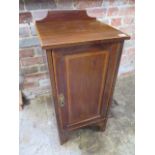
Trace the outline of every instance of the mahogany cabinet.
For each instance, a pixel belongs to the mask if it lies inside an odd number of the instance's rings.
[[[75,10],[73,11],[56,11],[48,12],[47,16],[43,19],[35,22],[38,35],[39,36],[42,48],[46,50],[51,83],[53,92],[52,93],[54,100],[55,109],[59,134],[61,144],[67,141],[69,132],[82,127],[90,125],[98,125],[103,132],[106,125],[108,113],[112,98],[117,74],[121,56],[124,40],[129,39],[128,35],[108,25],[101,23],[94,18],[89,17],[85,10]]]

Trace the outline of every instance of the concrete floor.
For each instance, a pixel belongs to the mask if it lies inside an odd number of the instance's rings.
[[[20,155],[134,155],[134,131],[135,133],[134,124],[134,88],[134,74],[127,77],[119,78],[117,82],[115,91],[114,98],[117,102],[113,102],[107,125],[106,132],[98,132],[93,129],[89,128],[81,129],[76,131],[71,134],[71,138],[67,143],[62,146],[59,144],[59,140],[57,130],[55,116],[54,112],[53,103],[51,105],[51,99],[49,96],[45,96],[39,97],[34,100],[32,100],[30,104],[24,107],[24,110],[20,112],[20,143],[19,147]]]

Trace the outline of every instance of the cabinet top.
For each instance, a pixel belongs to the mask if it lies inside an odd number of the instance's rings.
[[[119,41],[131,38],[126,34],[106,24],[102,23],[98,21],[94,18],[88,16],[86,11],[84,10],[65,10],[63,11],[52,11],[48,12],[45,18],[40,20],[35,20],[35,24],[39,38],[40,39],[42,48],[46,49],[62,47],[81,44],[88,42],[88,43],[95,42],[100,42]]]

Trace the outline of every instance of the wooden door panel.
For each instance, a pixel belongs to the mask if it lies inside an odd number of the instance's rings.
[[[101,52],[89,53],[90,52],[81,53],[65,56],[66,69],[67,79],[67,84],[68,106],[68,124],[73,124],[96,118],[100,117],[100,112],[101,102],[103,91],[104,84],[108,61],[108,56],[109,56],[108,52],[104,52],[100,51]]]
[[[61,118],[61,121],[63,128],[70,128],[74,126],[82,124],[89,121],[101,118],[103,99],[104,88],[105,84],[109,61],[110,55],[110,51],[105,48],[98,46],[93,48],[88,46],[88,47],[80,49],[74,49],[74,52],[71,52],[72,48],[62,50],[62,49],[53,50],[53,63],[56,79],[57,97],[60,94],[64,94],[65,99],[65,103],[64,107],[59,107],[59,114]]]

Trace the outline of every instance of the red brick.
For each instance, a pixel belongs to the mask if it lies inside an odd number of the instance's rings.
[[[39,64],[43,64],[43,57],[33,57],[29,58],[21,59],[21,65],[23,66],[27,66]]]
[[[104,0],[77,0],[76,2],[75,0],[74,7],[78,9],[82,9],[96,7],[100,7],[102,5],[102,1]]]
[[[135,0],[129,0],[129,4],[135,4]]]
[[[44,55],[43,57],[42,55],[44,64],[47,64],[47,59]]]
[[[135,7],[126,7],[128,8],[124,7],[126,8],[120,8],[119,15],[122,16],[129,16],[133,15],[134,16],[135,11]]]
[[[30,83],[23,83],[23,89],[34,89],[34,88],[39,86],[40,85],[33,82]]]
[[[120,30],[130,35],[134,32],[135,28],[134,25],[132,26],[127,26],[119,28]]]
[[[115,4],[115,0],[109,0],[109,5],[111,5]],[[104,5],[104,0],[103,3]]]
[[[20,57],[20,58],[29,57],[33,57],[34,55],[34,49],[22,49],[22,51],[21,49],[19,53]]]
[[[125,17],[123,20],[123,24],[128,24],[129,25],[134,24],[134,17]]]
[[[28,28],[27,24],[26,26],[19,27],[19,36],[22,37],[26,37],[30,36],[29,26]]]
[[[20,68],[21,72],[25,75],[32,74],[36,73],[40,71],[40,67],[38,66],[30,66],[28,67],[27,65],[26,67],[22,68],[24,67]]]
[[[125,63],[127,60],[128,59],[126,55],[123,55],[121,58],[121,62],[120,63],[121,65],[125,64]]]
[[[135,75],[135,70],[131,70],[133,71],[127,71],[126,73],[122,73],[119,75],[117,75],[121,78],[125,78],[128,77],[132,75]]]
[[[110,19],[111,18],[107,19],[103,19],[102,22],[110,25],[110,21],[111,23]]]
[[[94,17],[104,17],[106,14],[106,10],[108,9],[102,8],[96,8],[92,9],[87,9],[87,12],[89,16]]]
[[[40,71],[43,72],[43,71],[46,72],[48,71],[48,66],[47,65],[43,65],[41,66],[40,67]]]
[[[80,9],[90,8],[88,12],[90,16],[95,17],[103,17],[107,14],[108,17],[104,19],[110,24],[117,27],[117,26],[122,28],[120,29],[125,32],[131,36],[131,40],[127,41],[125,45],[121,62],[122,65],[128,64],[132,61],[134,61],[134,56],[135,52],[134,45],[134,40],[135,36],[134,31],[134,0],[120,1],[122,0],[105,0],[107,1],[101,0],[77,0],[73,1],[65,0],[56,0],[57,6],[59,8],[72,8],[74,3],[75,8]],[[44,57],[41,57],[42,53],[40,49],[34,50],[33,52],[33,48],[32,46],[38,47],[39,44],[32,45],[32,43],[34,44],[32,39],[27,37],[28,38],[19,38],[27,41],[21,42],[27,45],[23,46],[23,48],[19,47],[21,48],[20,53],[20,61],[22,65],[21,68],[22,73],[24,73],[25,77],[25,81],[24,85],[25,89],[26,89],[33,94],[41,93],[48,89],[49,91],[49,86],[47,86],[47,88],[42,87],[42,89],[39,85],[39,80],[43,81],[48,78],[47,74],[48,72],[45,64],[43,63]],[[32,22],[32,17],[30,12],[25,12],[27,13],[22,12],[24,13],[20,13],[20,23],[28,23]],[[29,36],[27,29],[27,28],[23,27],[25,28],[20,30],[22,31],[20,34],[21,37]],[[116,15],[116,18],[111,17]],[[119,15],[122,15],[122,20],[121,18]],[[103,6],[101,6],[101,5],[103,1]],[[31,27],[31,30],[33,30],[33,27]],[[32,33],[33,36],[36,33]],[[92,8],[94,7],[99,7],[97,8]],[[21,24],[24,25],[26,24]]]
[[[19,11],[24,11],[24,5],[23,1],[20,0],[19,3]]]
[[[135,40],[135,33],[133,33],[130,35],[131,39],[131,40]]]
[[[25,38],[21,38],[19,41],[19,47],[22,48],[26,48],[40,46],[40,43],[38,37],[27,37]]]
[[[135,43],[135,41],[130,39],[131,40],[127,40],[124,44],[125,49],[134,47]]]
[[[30,12],[22,12],[24,13],[20,13],[19,16],[19,23],[28,23],[32,22],[32,16]]]
[[[122,19],[120,18],[116,18],[111,20],[111,25],[113,26],[117,26],[115,27],[121,26],[122,22]]]
[[[36,47],[35,50],[35,55],[40,56],[46,56],[42,54],[47,51],[44,50],[43,51],[41,47]]]
[[[38,81],[38,80],[47,78],[48,76],[49,75],[45,72],[43,73],[39,73],[27,75],[25,77],[25,82],[29,83]]]
[[[110,7],[111,6],[120,6],[127,5],[128,4],[128,0],[109,0]],[[104,0],[103,0],[103,4],[104,4]]]
[[[107,15],[110,16],[114,16],[118,15],[119,11],[120,10],[116,7],[112,7],[114,8],[109,8],[108,11]]]
[[[135,48],[128,48],[127,51],[126,55],[127,54],[128,55],[134,55],[135,51]]]
[[[57,8],[60,9],[72,9],[73,5],[73,1],[67,0],[55,0]]]
[[[134,62],[135,52],[135,48],[133,47],[134,48],[124,49],[123,54],[121,60],[121,65],[122,65],[132,62],[130,63]]]
[[[135,52],[134,47],[131,47],[131,50],[129,49],[126,50],[126,54],[130,62],[131,59],[132,61],[135,54]],[[132,48],[133,48],[133,49],[132,50]]]
[[[55,9],[56,7],[55,0],[24,0],[25,4],[25,5],[26,10],[39,10],[42,9],[40,10],[45,9]]]
[[[124,48],[123,52],[123,56],[128,56],[136,54],[135,53],[135,47],[131,47],[127,48]]]

